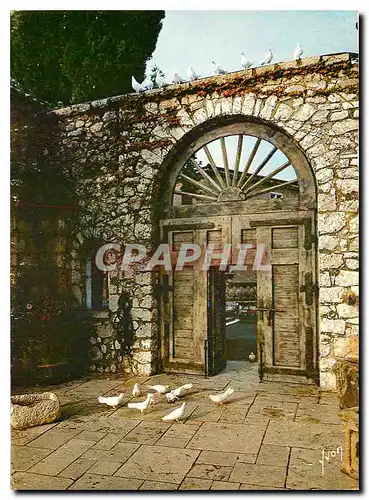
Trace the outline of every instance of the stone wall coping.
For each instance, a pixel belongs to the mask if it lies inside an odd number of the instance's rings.
[[[181,84],[172,84],[163,89],[155,89],[141,93],[129,93],[72,105],[62,108],[54,109],[45,113],[45,115],[58,117],[59,116],[65,116],[76,115],[80,113],[84,113],[93,108],[97,109],[109,108],[112,104],[134,99],[141,99],[144,95],[146,98],[149,96],[163,95],[163,101],[166,97],[167,90],[183,89],[189,89],[199,83],[209,82],[210,85],[219,82],[220,84],[238,77],[243,77],[245,81],[263,76],[273,72],[280,71],[292,72],[297,74],[309,67],[313,68],[314,66],[325,67],[339,66],[343,63],[358,64],[358,54],[350,52],[337,53],[303,58],[298,62],[294,61],[281,62],[240,71],[231,72],[224,75],[208,76],[199,79],[194,82],[188,82]]]

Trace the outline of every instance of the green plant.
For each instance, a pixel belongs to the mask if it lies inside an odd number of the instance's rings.
[[[11,316],[11,359],[13,372],[22,373],[26,375],[30,375],[41,366],[46,366],[61,363],[71,363],[74,369],[80,372],[84,371],[88,365],[89,338],[93,333],[93,324],[88,310],[84,309],[71,294],[57,294],[53,296],[46,294],[41,294],[31,297],[21,296],[13,297]]]
[[[67,104],[117,95],[131,91],[131,74],[141,81],[144,76],[146,62],[154,51],[165,13],[161,10],[148,11],[76,10],[66,11],[40,10],[28,11],[11,11],[11,72],[15,85],[39,100],[45,101],[52,105]]]

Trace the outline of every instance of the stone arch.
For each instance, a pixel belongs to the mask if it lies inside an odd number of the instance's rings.
[[[174,188],[178,176],[187,160],[198,150],[209,142],[224,136],[242,133],[267,140],[287,156],[295,170],[299,184],[301,208],[316,210],[317,188],[314,173],[304,153],[296,140],[290,134],[279,127],[265,120],[251,116],[239,115],[230,115],[228,116],[219,116],[208,120],[199,125],[195,126],[176,143],[165,157],[161,167],[161,171],[157,186],[156,218],[159,220],[166,215],[166,208],[170,207]]]

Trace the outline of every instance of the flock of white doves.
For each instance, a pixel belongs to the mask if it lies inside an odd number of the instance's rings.
[[[173,72],[172,83],[177,84],[183,83],[187,81],[193,81],[198,79],[201,77],[195,71],[192,66],[189,66],[187,73],[187,79],[182,78],[177,72]],[[154,85],[149,75],[141,84],[132,75],[132,87],[135,92],[141,92],[154,89]],[[260,63],[261,66],[268,64],[270,64],[273,58],[273,54],[271,48],[270,48]],[[248,60],[243,52],[241,54],[241,65],[244,70],[249,69],[254,63]],[[169,85],[164,78],[157,73],[156,78],[156,85],[159,89]],[[293,60],[300,60],[303,53],[303,49],[298,43],[293,55]],[[221,68],[215,61],[211,61],[214,67],[214,72],[218,75],[225,74],[228,72]]]
[[[142,414],[150,405],[156,404],[155,394],[161,395],[165,395],[167,402],[172,403],[185,395],[187,391],[194,386],[191,384],[185,384],[182,386],[171,390],[169,385],[160,385],[148,386],[148,388],[156,392],[148,392],[146,399],[144,401],[136,402],[131,402],[127,404],[128,408],[140,410]],[[175,421],[179,422],[184,419],[186,401],[181,406],[175,409],[168,414],[162,417],[162,421]],[[108,397],[98,396],[98,402],[115,408],[123,404],[124,394],[121,393],[117,396]],[[208,396],[216,405],[222,405],[230,395],[234,393],[234,389],[229,387],[226,391],[218,394],[210,395]],[[135,397],[139,397],[141,393],[140,385],[136,383],[133,388],[132,395]]]

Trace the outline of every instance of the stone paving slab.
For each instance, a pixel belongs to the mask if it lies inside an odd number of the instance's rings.
[[[70,441],[53,452],[39,462],[28,471],[31,472],[53,476],[57,475],[83,454],[87,449],[91,447],[93,443],[90,441],[78,440],[76,437],[74,440]]]
[[[11,438],[12,444],[19,445],[24,445],[34,440],[41,435],[55,427],[57,424],[57,422],[53,422],[55,423],[40,425],[42,426],[33,427],[28,429],[20,430],[11,429]]]
[[[99,460],[89,469],[89,473],[91,474],[112,475],[123,465],[122,462],[110,461],[103,460]]]
[[[115,474],[116,476],[134,478],[155,481],[175,483],[181,483],[187,473],[195,461],[199,453],[197,450],[180,449],[167,447],[142,445],[132,456]]]
[[[193,383],[193,391],[206,390],[218,390],[220,391],[225,389],[231,380],[231,378],[228,373],[224,378],[220,374],[216,377],[206,378],[207,379],[194,375],[186,375],[164,374],[160,374],[150,377],[149,383],[144,384],[142,388],[146,391],[150,389],[147,388],[148,385],[165,384],[163,385],[169,384],[172,389],[188,383]]]
[[[328,449],[333,449],[344,444],[344,436],[343,427],[335,425],[322,424],[279,421],[274,420],[269,423],[263,443],[267,444],[283,446],[308,448],[317,449],[324,447]]]
[[[226,481],[229,477],[233,467],[228,466],[205,464],[195,464],[188,473],[186,477],[190,477],[207,479],[216,480]]]
[[[71,486],[68,490],[88,490],[111,491],[115,490],[115,491],[138,490],[143,482],[142,480],[112,476],[107,476],[95,474],[86,473]]]
[[[53,429],[44,433],[39,437],[29,443],[29,446],[33,447],[46,448],[55,450],[74,437],[81,432],[79,429]]]
[[[197,459],[196,464],[209,464],[223,466],[233,466],[236,462],[238,458],[238,454],[237,453],[209,451],[202,451]]]
[[[273,487],[284,487],[286,475],[286,467],[282,467],[267,465],[250,464],[242,463],[237,463],[234,467],[229,479],[230,482],[237,482],[247,484],[252,484]]]
[[[338,393],[328,392],[321,392],[319,400],[319,404],[325,405],[326,404],[331,405],[336,408],[339,406],[339,398]]]
[[[108,434],[104,432],[92,431],[82,431],[78,436],[79,439],[83,439],[85,440],[92,441],[95,443],[96,443],[106,436]]]
[[[110,450],[123,438],[125,434],[118,434],[108,433],[100,440],[94,444],[93,448],[103,450]]]
[[[332,458],[330,461],[324,460],[324,474],[320,461],[322,458],[322,449],[315,450],[298,448],[292,448],[286,486],[293,489],[349,490],[357,489],[357,481],[340,471],[341,464],[340,457]],[[328,447],[325,449],[334,449],[334,447]]]
[[[165,446],[177,448],[185,448],[188,443],[190,439],[191,438],[185,439],[172,438],[166,437],[165,435],[159,439],[155,444],[157,446]]]
[[[245,380],[245,372],[237,369],[238,363],[228,363],[235,367],[209,379],[188,375],[161,374],[155,377],[131,377],[87,378],[49,388],[58,395],[62,405],[62,416],[59,422],[20,431],[12,430],[12,462],[14,486],[21,486],[17,489],[84,490],[149,490],[154,491],[182,489],[189,490],[252,490],[357,489],[357,481],[340,472],[340,462],[326,464],[325,475],[321,474],[319,461],[323,445],[327,451],[344,445],[343,425],[338,418],[338,399],[336,393],[322,393],[316,387],[274,382],[257,382],[256,364],[249,364],[254,378]],[[160,418],[182,403],[168,404],[164,396],[157,396],[157,404],[142,415],[124,405],[115,410],[97,402],[98,395],[125,394],[125,403],[130,400],[141,400],[146,396],[147,386],[169,382],[173,388],[190,382],[194,386],[181,400],[187,402],[185,423],[163,423]],[[227,405],[217,406],[207,397],[230,386],[236,388]],[[136,381],[141,384],[142,398],[132,398],[132,387]],[[31,387],[22,393],[42,392],[48,389]],[[286,488],[281,478],[289,464]]]
[[[282,466],[287,467],[289,457],[290,453],[290,447],[263,444],[260,449],[259,453],[257,457],[256,463],[261,465],[265,465]]]
[[[22,446],[12,445],[11,450],[11,467],[13,472],[18,471],[26,471],[36,464],[48,455],[54,451],[50,449],[35,448]]]
[[[213,490],[219,490],[223,491],[234,490],[238,490],[240,485],[240,483],[229,482],[223,481],[219,481],[215,480],[212,484],[210,489]]]
[[[248,419],[254,419],[257,421],[259,417],[273,419],[293,420],[295,416],[297,409],[298,404],[291,402],[278,402],[276,401],[272,403],[268,402],[263,402],[257,399],[250,409],[247,415]]]
[[[296,396],[300,397],[311,396],[319,397],[320,393],[319,388],[315,387],[311,385],[289,384],[278,382],[270,382],[266,381],[261,383],[252,385],[258,389],[254,389],[260,394],[264,393],[269,394],[274,394]]]
[[[181,448],[185,448],[189,441],[197,431],[200,424],[192,424],[188,423],[185,425],[178,425],[177,423],[173,423],[163,435],[157,442],[156,445],[161,446],[165,446]]]
[[[62,477],[71,479],[76,480],[88,471],[96,462],[95,460],[83,458],[78,458],[67,467],[58,474],[58,477]]]
[[[247,454],[243,453],[242,454],[238,454],[238,458],[237,461],[240,462],[254,464],[256,461],[258,455],[257,454],[245,453]]]
[[[230,405],[225,407],[220,418],[219,417],[219,422],[231,423],[242,424],[245,419],[248,412],[251,404],[247,406],[243,407],[234,407],[230,403]]]
[[[162,422],[153,421],[151,422],[142,422],[123,438],[124,441],[128,441],[143,444],[155,444],[163,434],[167,431],[170,426],[170,424]]]
[[[242,483],[239,488],[239,490],[250,490],[261,491],[266,490],[270,491],[281,490],[288,491],[288,489],[279,487],[271,486],[254,485],[245,483]]]
[[[167,483],[155,481],[145,481],[140,488],[140,490],[160,491],[163,490],[177,490],[178,488],[178,484],[171,483]]]
[[[221,417],[223,413],[223,409],[213,404],[211,405],[199,405],[188,418],[188,422],[199,422],[197,423],[206,422],[218,422]]]
[[[91,460],[100,461],[104,460],[109,461],[114,461],[124,463],[139,447],[139,445],[134,443],[120,442],[110,450],[101,450],[94,447],[90,448],[83,454],[82,458],[93,459]]]
[[[312,404],[318,404],[320,399],[318,395],[314,396],[304,395],[300,395],[272,393],[261,392],[257,394],[256,402],[261,402],[270,404],[274,404],[275,401],[279,401],[295,403],[302,403],[307,405]]]
[[[313,404],[307,405],[300,402],[297,412],[295,420],[297,422],[301,422],[331,424],[342,425],[342,422],[338,415],[337,411],[337,407],[331,405],[325,404]]]
[[[251,425],[241,425],[205,422],[198,431],[187,446],[187,448],[214,451],[222,451],[227,452],[230,450],[241,453],[257,453],[263,438],[265,432],[266,426],[257,424]]]
[[[92,379],[72,388],[66,395],[72,395],[77,398],[80,394],[84,397],[91,396],[97,397],[105,394],[109,391],[113,390],[118,385],[119,381],[115,380],[103,379]]]
[[[74,482],[70,479],[58,477],[47,476],[39,474],[35,474],[27,472],[15,472],[12,477],[12,489],[17,490],[28,490],[32,491],[47,490],[54,490],[56,491],[65,490]]]
[[[72,429],[77,430],[80,432],[86,430],[97,432],[101,432],[119,434],[122,436],[127,434],[138,425],[142,421],[139,419],[126,419],[110,416],[101,416],[99,415],[95,416],[76,416],[69,419],[58,425],[58,429]]]
[[[211,480],[196,478],[186,478],[181,484],[179,488],[181,490],[209,490],[212,484]]]
[[[264,416],[260,416],[256,418],[247,415],[243,421],[242,423],[245,425],[254,425],[256,421],[258,425],[263,425],[266,429],[269,424],[270,420],[268,417]]]

